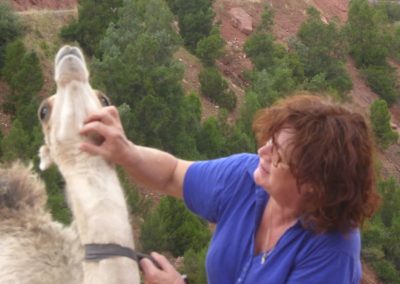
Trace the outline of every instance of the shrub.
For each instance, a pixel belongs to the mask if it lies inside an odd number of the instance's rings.
[[[366,77],[367,82],[373,91],[377,93],[380,97],[386,101],[389,106],[395,102],[398,96],[398,94],[395,86],[396,82],[396,76],[393,70],[386,66],[376,66],[372,65],[364,69],[363,68],[363,73]]]
[[[220,35],[219,36],[219,32],[218,32],[206,37],[205,37],[198,41],[196,49],[196,53],[198,57],[202,60],[204,64],[209,65],[213,65],[215,60],[220,57],[223,53],[224,42]]]
[[[196,252],[195,250],[191,249],[185,252],[184,257],[184,273],[187,274],[190,283],[195,284],[202,284],[207,283],[207,276],[205,268],[205,262],[207,251],[207,247],[206,247]]]
[[[213,68],[205,68],[200,72],[199,77],[200,82],[201,86],[201,94],[209,98],[215,103],[226,109],[230,110],[230,111],[234,109],[236,105],[236,97],[233,92],[229,91],[227,82],[221,76],[217,69]]]
[[[172,197],[165,197],[161,199],[158,207],[150,214],[146,217],[141,229],[140,241],[145,251],[150,251],[154,250],[163,251],[167,250],[175,256],[182,256],[186,250],[191,248],[198,252],[202,248],[209,242],[210,234],[207,224],[187,210],[183,202]]]
[[[4,3],[0,3],[0,71],[3,67],[4,63],[5,49],[8,43],[13,41],[23,33],[23,27],[19,19],[8,4]]]
[[[397,141],[398,137],[398,134],[392,130],[390,125],[391,117],[386,101],[381,99],[376,101],[372,104],[370,109],[371,111],[370,117],[372,126],[372,129],[379,144],[383,148],[387,148],[391,144]]]

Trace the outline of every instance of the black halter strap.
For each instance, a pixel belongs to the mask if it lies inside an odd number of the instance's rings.
[[[116,244],[84,244],[85,252],[85,261],[98,261],[114,257],[127,257],[139,263],[141,259],[146,258],[150,259],[157,267],[161,269],[158,263],[149,255],[144,254],[136,251],[128,247],[121,246]]]
[[[85,261],[98,261],[114,257],[127,257],[139,263],[141,259],[146,258],[150,259],[159,269],[162,269],[152,256],[141,253],[134,250],[128,247],[121,246],[116,244],[84,244],[85,252]],[[187,279],[186,275],[181,275],[185,283],[189,283],[188,279]]]
[[[136,253],[133,249],[115,244],[84,244],[85,252],[85,260],[90,261],[98,261],[104,259],[115,257],[119,257],[121,256],[130,258],[135,261],[140,261]]]

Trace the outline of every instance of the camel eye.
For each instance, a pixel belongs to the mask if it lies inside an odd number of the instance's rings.
[[[111,105],[110,101],[106,96],[102,95],[100,95],[99,98],[100,102],[102,106],[109,106]]]
[[[45,121],[48,117],[50,113],[50,111],[49,106],[45,104],[46,105],[42,105],[39,110],[39,117],[41,121]]]

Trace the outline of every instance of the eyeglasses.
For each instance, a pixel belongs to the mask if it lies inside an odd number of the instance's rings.
[[[283,162],[282,159],[282,158],[278,150],[274,144],[272,138],[266,142],[266,147],[269,147],[270,149],[270,157],[272,165],[277,168],[277,167],[281,166],[282,167],[289,167],[289,165]]]

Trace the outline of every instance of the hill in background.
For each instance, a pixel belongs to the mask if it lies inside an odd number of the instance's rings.
[[[252,68],[252,64],[243,51],[244,43],[254,28],[259,24],[265,3],[270,3],[275,13],[273,30],[278,41],[284,45],[290,37],[296,34],[300,25],[306,18],[306,10],[309,5],[314,6],[321,14],[322,19],[327,22],[333,20],[341,24],[346,23],[348,10],[348,1],[342,0],[338,1],[320,0],[316,1],[290,0],[281,1],[277,0],[266,1],[262,0],[215,0],[214,9],[216,13],[216,20],[220,25],[221,35],[226,43],[226,54],[218,60],[217,66],[229,84],[230,88],[237,95],[239,106],[243,100],[247,84],[243,72]],[[76,7],[77,1],[14,0],[10,1],[23,18],[28,27],[28,34],[25,41],[28,47],[34,48],[38,51],[45,74],[45,84],[41,94],[46,97],[54,88],[52,69],[52,58],[62,42],[58,38],[58,30],[77,15]],[[352,60],[348,58],[346,66],[353,83],[353,88],[349,94],[352,99],[351,105],[367,114],[370,104],[379,97],[369,88]],[[174,55],[186,66],[183,84],[187,92],[193,90],[198,92],[199,88],[198,74],[203,66],[197,58],[182,48]],[[400,146],[392,145],[386,150],[379,153],[384,176],[392,175],[400,179]],[[218,107],[205,98],[201,98],[204,117],[216,116],[218,112]],[[391,106],[392,122],[394,126],[400,125],[400,111],[399,102]],[[370,279],[363,283],[378,283],[371,274]],[[230,116],[231,121],[235,119],[237,112],[233,111]],[[396,63],[391,63],[397,67]]]

